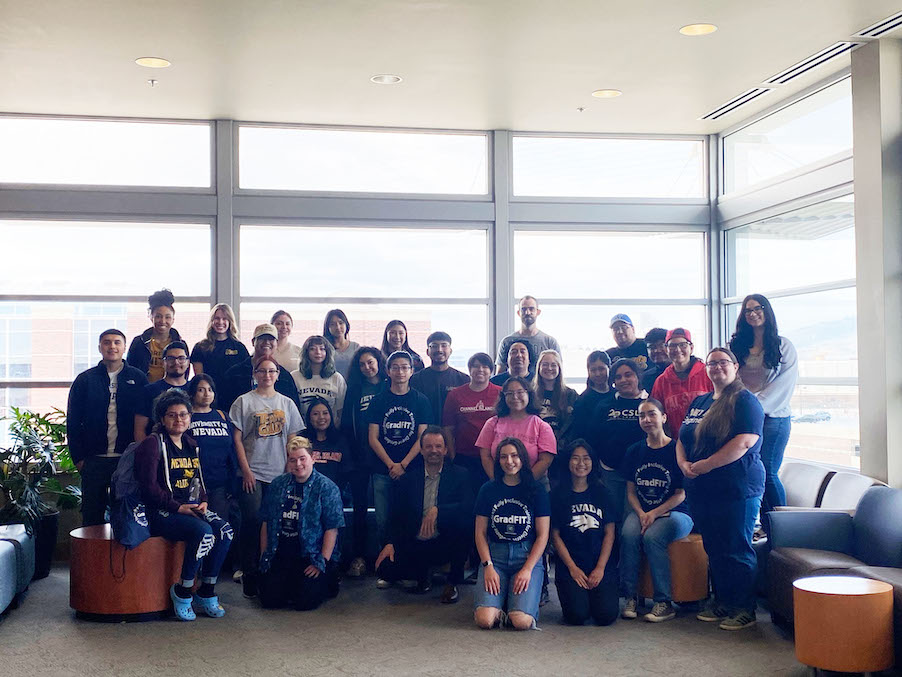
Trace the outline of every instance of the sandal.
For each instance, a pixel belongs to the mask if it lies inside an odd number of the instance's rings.
[[[219,602],[218,596],[208,597],[202,597],[194,594],[193,601],[199,605],[201,611],[211,618],[220,618],[224,616],[226,612]]]
[[[175,584],[173,584],[170,589],[170,596],[173,603],[173,607],[175,614],[179,620],[186,621],[193,621],[196,619],[196,615],[192,607],[192,598],[185,599],[178,596],[175,591]]]

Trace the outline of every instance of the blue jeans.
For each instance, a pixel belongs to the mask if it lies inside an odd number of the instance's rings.
[[[786,446],[790,437],[791,425],[790,417],[773,418],[765,415],[760,453],[766,474],[764,492],[761,509],[762,527],[769,533],[769,523],[765,513],[786,504],[786,496],[784,487],[778,475],[782,462]]]
[[[531,572],[530,582],[526,590],[520,594],[513,594],[512,580],[528,558],[533,542],[498,543],[490,541],[489,546],[493,566],[500,579],[500,594],[494,595],[486,591],[484,578],[485,568],[480,566],[474,594],[475,608],[486,607],[506,609],[507,613],[518,611],[525,613],[537,620],[543,579],[543,563],[541,557]]]
[[[209,510],[203,518],[160,510],[149,510],[147,514],[151,536],[161,536],[169,541],[185,541],[185,552],[181,572],[181,581],[185,582],[194,580],[200,567],[202,583],[215,583],[226,555],[232,542],[233,535],[230,525],[213,512]]]
[[[388,526],[391,514],[392,502],[396,480],[392,480],[388,474],[380,474],[374,472],[372,476],[373,498],[378,547],[380,551],[388,541],[389,530]]]
[[[717,602],[731,613],[746,610],[753,614],[756,606],[755,587],[757,560],[755,551],[751,545],[755,522],[760,509],[761,496],[742,499],[711,499],[692,493],[689,498],[695,523],[702,536],[705,550],[708,556],[711,575]]]
[[[671,542],[686,537],[691,531],[694,522],[688,514],[673,510],[669,516],[656,519],[644,534],[640,534],[641,528],[638,515],[632,510],[625,519],[621,533],[620,573],[622,590],[627,599],[637,598],[637,593],[640,559],[640,551],[644,549],[648,562],[652,580],[655,602],[671,601],[671,574],[668,547]]]

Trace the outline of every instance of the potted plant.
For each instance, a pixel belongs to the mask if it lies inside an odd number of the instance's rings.
[[[35,579],[48,576],[59,524],[59,509],[79,506],[81,493],[79,487],[62,484],[57,476],[58,469],[74,468],[65,443],[65,414],[57,409],[47,416],[12,406],[9,428],[9,446],[0,448],[0,524],[20,523],[24,525],[27,532],[35,537]]]

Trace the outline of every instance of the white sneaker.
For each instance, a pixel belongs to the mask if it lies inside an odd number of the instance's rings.
[[[638,607],[638,602],[636,598],[626,599],[626,603],[621,613],[621,617],[624,619],[635,619],[638,615],[637,611]]]
[[[385,579],[379,578],[376,583],[376,588],[381,590],[382,589],[387,589],[391,587],[391,582]]]
[[[243,571],[239,569],[234,572],[232,576],[232,580],[236,583],[240,583],[243,575]]]

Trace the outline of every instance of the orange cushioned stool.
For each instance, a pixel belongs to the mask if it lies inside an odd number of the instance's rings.
[[[162,616],[171,611],[170,586],[179,580],[184,553],[184,543],[168,541],[160,537],[151,537],[136,548],[127,550],[112,538],[111,527],[107,524],[79,528],[71,531],[70,588],[70,607],[74,609],[77,617],[88,620],[111,622],[148,620]]]
[[[671,572],[671,593],[672,601],[679,603],[699,601],[708,597],[709,584],[708,571],[708,559],[700,534],[692,533],[685,538],[672,542],[668,548]],[[640,568],[638,592],[640,597],[653,599],[653,585],[647,560],[643,552]]]

